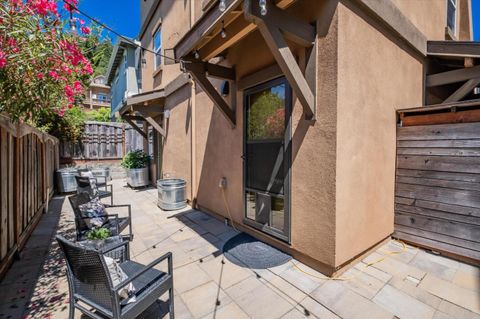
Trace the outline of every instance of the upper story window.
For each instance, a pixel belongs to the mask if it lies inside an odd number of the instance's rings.
[[[153,39],[153,47],[155,54],[155,69],[157,69],[161,64],[161,28],[159,28],[155,31]]]
[[[457,4],[457,0],[447,0],[447,27],[449,28],[453,35],[457,34],[456,33],[456,20]]]

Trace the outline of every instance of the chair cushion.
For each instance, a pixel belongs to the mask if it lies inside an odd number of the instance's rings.
[[[103,257],[107,266],[112,283],[114,287],[118,286],[123,281],[128,279],[128,276],[114,259],[106,256]],[[129,284],[121,288],[118,293],[122,300],[121,304],[127,304],[136,301],[135,293],[136,289],[133,283],[129,283]]]
[[[158,281],[162,279],[167,274],[154,268],[151,268],[133,281],[133,283],[136,289],[135,291],[135,295],[138,296]],[[136,262],[129,260],[119,264],[122,269],[128,276],[132,276],[136,273],[146,268],[146,266]]]
[[[109,219],[105,216],[106,214],[105,206],[102,204],[98,198],[95,198],[86,203],[78,206],[81,214],[82,219],[85,223],[89,229],[98,227],[102,227]]]

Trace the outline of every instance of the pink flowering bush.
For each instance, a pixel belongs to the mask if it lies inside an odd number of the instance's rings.
[[[84,97],[84,90],[93,71],[90,60],[84,56],[81,48],[86,39],[91,30],[77,19],[73,20],[81,27],[79,34],[70,32],[67,23],[61,19],[61,12],[70,14],[64,10],[74,11],[73,7],[54,0],[0,0],[0,113],[6,113],[14,120],[45,123],[48,119],[55,120],[58,116],[62,117],[67,110],[79,104]],[[72,5],[76,5],[77,0],[68,0]]]

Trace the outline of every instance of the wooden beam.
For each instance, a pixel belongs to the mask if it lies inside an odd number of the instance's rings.
[[[427,76],[426,81],[426,86],[431,87],[460,82],[480,77],[480,66],[474,66],[476,67],[466,68],[450,71],[429,75]]]
[[[427,41],[427,54],[434,56],[449,56],[453,57],[457,56],[462,57],[467,57],[480,58],[480,43],[473,41]]]
[[[212,77],[229,80],[236,80],[236,78],[235,69],[215,64],[204,62],[206,65],[207,76]]]
[[[131,120],[141,121],[145,121],[145,120],[142,116],[132,115],[124,115],[123,118],[125,119],[127,118]]]
[[[132,127],[133,128],[145,139],[149,139],[148,138],[144,131],[135,124],[132,120],[127,117],[123,116],[123,117]]]
[[[152,113],[159,113],[163,112],[164,106],[162,105],[148,105],[148,101],[147,104],[143,105],[132,105],[131,107],[131,111],[134,112],[139,112],[151,114]]]
[[[229,106],[211,83],[206,76],[206,74],[203,70],[201,64],[191,63],[185,63],[185,69],[190,72],[195,81],[201,86],[204,91],[214,103],[225,117],[230,123],[234,128],[236,124],[236,118],[235,113]],[[234,98],[231,100],[234,101]]]
[[[454,112],[446,112],[434,114],[429,114],[406,116],[402,116],[402,126],[432,125],[439,124],[463,123],[476,122],[480,122],[480,110],[466,110],[468,111]]]
[[[285,75],[289,83],[296,94],[303,107],[307,119],[311,120],[315,120],[315,97],[302,72],[292,52],[285,41],[279,28],[268,19],[264,20],[250,13],[251,6],[259,5],[254,1],[250,0],[245,2],[245,12],[246,18],[256,23],[270,50],[279,66]]]
[[[270,25],[275,26],[283,32],[286,36],[288,38],[294,42],[305,47],[310,47],[314,43],[316,35],[316,28],[308,23],[294,16],[275,6],[269,5],[266,15],[262,16],[258,1],[246,1],[244,6],[249,6],[249,9],[245,8],[245,11],[249,10],[248,15],[255,17],[260,20],[267,21]]]
[[[474,88],[480,84],[480,78],[474,78],[476,79],[471,79],[468,81],[457,90],[444,101],[445,103],[454,102],[460,101],[462,99],[470,93],[471,93]]]
[[[138,112],[143,115],[146,121],[160,134],[164,137],[166,137],[166,131],[150,116],[145,112],[146,113]]]
[[[175,53],[175,58],[182,58],[189,54],[193,50],[197,44],[201,39],[209,34],[214,29],[215,25],[224,19],[224,17],[238,5],[242,0],[225,0],[226,8],[227,8],[223,13],[219,9],[219,3],[216,4],[206,12],[187,34],[178,42],[174,49]]]
[[[266,82],[274,79],[279,77],[283,75],[282,71],[278,65],[279,64],[273,64],[273,65],[248,75],[240,79],[237,84],[237,90],[244,90],[250,87],[252,87],[260,83]]]

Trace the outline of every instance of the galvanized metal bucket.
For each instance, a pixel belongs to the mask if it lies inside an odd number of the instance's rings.
[[[128,169],[126,170],[127,176],[127,182],[130,186],[135,188],[138,187],[143,187],[149,185],[149,180],[148,167],[144,168],[132,169]]]
[[[158,197],[158,207],[164,210],[174,210],[181,209],[186,207],[186,181],[179,179],[162,179],[157,181]]]
[[[77,186],[75,178],[75,176],[79,175],[77,169],[73,168],[64,168],[56,171],[56,178],[58,190],[59,193],[67,193],[74,192],[77,190]]]

